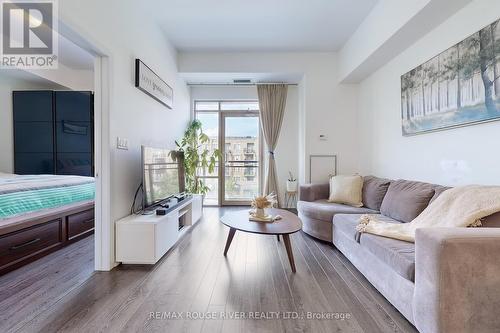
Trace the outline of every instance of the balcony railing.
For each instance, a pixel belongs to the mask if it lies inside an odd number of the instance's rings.
[[[255,160],[226,160],[225,165],[226,168],[234,168],[236,167],[241,168],[245,168],[249,167],[254,168],[258,168],[258,166],[259,162]]]
[[[253,199],[254,196],[258,195],[259,185],[256,177],[258,173],[259,162],[255,160],[230,160],[225,162],[225,200],[231,200],[248,201]]]
[[[245,148],[244,151],[245,154],[255,154],[255,149],[253,148]]]

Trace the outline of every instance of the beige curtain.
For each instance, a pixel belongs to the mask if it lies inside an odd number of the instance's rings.
[[[269,155],[267,170],[267,174],[265,178],[264,194],[269,194],[273,192],[276,194],[278,202],[278,207],[280,207],[275,160],[275,149],[279,136],[285,109],[288,85],[282,84],[261,84],[263,85],[257,85],[260,113],[260,119],[267,150]]]

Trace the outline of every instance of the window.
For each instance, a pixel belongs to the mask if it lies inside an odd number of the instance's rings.
[[[195,101],[194,106],[194,111],[197,112],[223,111],[259,111],[259,105],[258,101]]]
[[[195,111],[219,111],[219,102],[206,102],[204,101],[198,102],[199,101],[195,102]]]
[[[226,102],[221,102],[221,110],[225,110],[234,111],[238,110],[249,111],[258,111],[259,107],[258,102],[245,102],[237,101],[239,102],[224,101]]]

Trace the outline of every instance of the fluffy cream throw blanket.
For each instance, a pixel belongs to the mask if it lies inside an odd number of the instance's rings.
[[[411,242],[414,242],[416,228],[437,227],[461,227],[480,226],[482,217],[483,218],[500,211],[500,186],[487,186],[471,185],[469,186],[456,187],[445,191],[435,200],[417,217],[412,221],[408,223],[392,223],[380,221],[373,215],[363,215],[360,220],[359,224],[356,228],[358,232],[364,233],[364,232]]]

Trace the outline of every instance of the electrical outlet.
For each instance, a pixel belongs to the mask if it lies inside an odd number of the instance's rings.
[[[124,138],[117,137],[117,149],[128,150],[128,139]]]
[[[320,134],[319,136],[319,140],[323,141],[327,141],[328,139],[327,135],[323,134]]]

